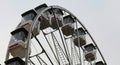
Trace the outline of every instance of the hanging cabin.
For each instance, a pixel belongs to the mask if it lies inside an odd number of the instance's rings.
[[[22,14],[21,15],[23,19],[24,20],[20,23],[19,28],[23,27],[24,28],[28,31],[30,30],[31,26],[34,22],[34,20],[37,15],[37,13],[32,9]],[[39,30],[40,22],[38,20],[35,24],[34,29],[33,28],[32,32],[35,36],[39,34]]]
[[[88,62],[94,61],[96,58],[96,50],[95,46],[91,43],[92,44],[88,44],[84,46],[84,50],[85,58]]]
[[[86,44],[85,34],[86,36],[86,34],[84,30],[82,29],[84,28],[79,27],[81,28],[76,29],[75,32],[76,33],[73,41],[76,46],[78,47],[80,47]],[[81,46],[79,46],[79,45],[80,45]]]
[[[74,32],[74,26],[72,24],[75,22],[71,15],[68,15],[64,17],[63,20],[63,25],[61,29],[64,35],[68,36],[73,34]]]
[[[25,65],[25,63],[22,59],[18,57],[15,57],[11,59],[5,61],[5,65]]]
[[[42,14],[39,18],[40,24],[40,30],[43,30],[49,27],[50,27],[50,13],[47,11],[43,13]]]
[[[43,30],[47,28],[50,27],[50,12],[48,11],[46,11],[42,13],[38,20],[40,21],[40,28],[38,29]],[[44,9],[48,7],[46,4],[43,4],[39,6],[35,8],[34,8],[38,15],[39,14],[44,10]]]
[[[25,50],[26,40],[28,35],[28,31],[25,30],[27,29],[22,28],[18,28],[20,29],[17,29],[11,32],[12,36],[9,44],[9,51],[13,57],[17,57],[24,58],[25,57],[25,53],[26,49]],[[27,51],[32,51],[30,49]],[[30,55],[30,52],[29,53]]]
[[[59,27],[63,26],[63,14],[62,10],[55,8],[53,8],[50,10],[51,14],[50,20],[51,26],[53,29],[57,29]]]
[[[42,30],[46,28],[50,27],[49,18],[48,16],[51,14],[47,11],[45,12],[40,16],[38,20],[40,21],[40,28],[38,29]],[[39,14],[44,10],[44,9],[48,7],[46,4],[41,4],[43,5],[40,5],[35,8],[34,8],[38,15]]]

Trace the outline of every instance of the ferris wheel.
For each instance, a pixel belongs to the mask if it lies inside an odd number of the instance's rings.
[[[21,13],[22,18],[21,22],[18,24],[14,31],[11,32],[11,38],[8,47],[8,51],[7,49],[5,64],[8,65],[107,65],[107,64],[101,52],[96,43],[88,31],[78,18],[65,8],[55,5],[51,6],[45,5],[47,4],[43,4],[41,5],[36,7],[22,14]]]

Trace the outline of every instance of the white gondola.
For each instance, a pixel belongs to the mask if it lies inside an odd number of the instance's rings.
[[[58,9],[52,9],[51,12],[51,16],[50,20],[51,26],[53,29],[57,29],[59,27],[63,26],[63,14],[62,10]]]
[[[96,49],[94,45],[92,44],[87,44],[89,45],[85,45],[84,47],[85,59],[89,62],[94,61],[96,58]]]
[[[62,29],[61,29],[64,35],[68,36],[73,34],[74,32],[74,26],[72,25],[75,21],[74,20],[71,16],[72,15],[68,15],[64,17],[63,20],[63,25]]]
[[[37,14],[32,8],[31,10],[30,10],[26,12],[21,15],[23,19],[21,23],[19,24],[18,28],[24,27],[22,28],[24,28],[28,31],[29,31],[32,24],[33,22],[34,24],[34,21],[33,21]],[[32,32],[35,36],[39,34],[39,30],[40,22],[38,20],[37,23],[35,23],[35,26]]]
[[[74,40],[74,44],[79,47],[79,45],[82,46],[86,44],[85,34],[86,34],[84,30],[82,29],[84,28],[79,28],[74,31],[76,32],[73,42]]]
[[[25,63],[22,59],[18,57],[15,57],[11,59],[5,61],[5,65],[25,65]]]
[[[99,61],[94,64],[96,65],[106,65],[101,61]]]
[[[11,32],[12,36],[9,44],[9,51],[13,57],[17,57],[24,58],[25,56],[26,47],[25,49],[26,44],[26,40],[28,35],[28,33],[24,28],[20,28],[18,29],[17,29]],[[30,53],[31,49],[29,49],[29,50],[29,55],[31,52]]]

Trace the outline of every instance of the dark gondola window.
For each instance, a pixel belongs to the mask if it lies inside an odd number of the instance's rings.
[[[37,7],[35,9],[36,12],[39,13],[44,9],[49,6],[45,5],[47,4],[44,4],[40,5]]]
[[[30,10],[22,14],[22,16],[26,21],[29,20],[34,20],[35,16],[36,18],[37,13],[32,9],[33,10]]]
[[[74,31],[79,32],[76,34],[81,35],[85,35],[86,34],[84,30],[82,29],[84,28],[79,28]]]
[[[65,16],[63,19],[63,22],[64,24],[73,23],[75,22],[71,15],[67,15],[69,16]]]
[[[20,40],[25,41],[28,35],[28,33],[24,28],[21,28],[17,29],[15,31],[11,32],[11,33],[14,37],[16,40]]]
[[[11,36],[11,38],[9,42],[10,44],[14,42],[15,41],[13,36]]]
[[[87,52],[90,52],[96,49],[94,45],[93,44],[89,44],[85,46],[84,47]]]

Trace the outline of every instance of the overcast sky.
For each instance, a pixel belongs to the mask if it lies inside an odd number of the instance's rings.
[[[120,1],[118,0],[0,0],[0,35],[0,64],[4,65],[4,61],[7,47],[9,42],[10,36],[10,32],[14,30],[15,28],[19,23],[21,19],[21,14],[26,11],[31,9],[41,4],[45,3],[49,5],[58,5],[63,7],[67,9],[73,13],[74,14],[75,14],[78,19],[84,24],[95,40],[96,41],[106,60],[108,65],[120,65],[120,48],[119,44],[120,45],[119,41],[120,41],[120,6]]]

